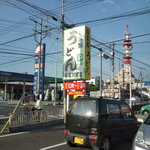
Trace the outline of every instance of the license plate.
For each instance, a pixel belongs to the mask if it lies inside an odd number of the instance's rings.
[[[79,137],[75,137],[74,142],[75,143],[80,144],[84,144],[84,139]]]

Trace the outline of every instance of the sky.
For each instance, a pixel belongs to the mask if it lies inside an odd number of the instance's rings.
[[[33,57],[35,49],[40,37],[38,35],[34,36],[35,26],[38,31],[40,28],[40,19],[43,18],[43,30],[48,30],[48,33],[42,35],[46,38],[44,38],[42,43],[46,43],[46,61],[45,76],[55,76],[62,77],[62,47],[61,32],[60,28],[61,24],[61,11],[62,1],[60,0],[0,0],[0,70],[4,71],[33,74],[34,72],[34,57]],[[80,0],[65,0],[64,9],[65,23],[69,24],[75,24],[79,26],[85,25],[91,28],[91,44],[101,47],[106,54],[110,54],[109,44],[115,41],[115,73],[117,73],[122,66],[123,62],[123,41],[126,24],[128,24],[131,35],[131,39],[133,44],[132,58],[132,70],[137,79],[140,77],[140,72],[142,72],[143,80],[149,80],[150,64],[150,0]],[[99,76],[100,72],[100,62],[99,51],[91,47],[91,77]],[[106,80],[110,78],[111,74],[111,67],[110,60],[103,59],[103,79]],[[57,22],[47,15],[57,18]],[[98,43],[105,43],[105,46]],[[37,26],[35,22],[35,21],[37,21]],[[95,38],[98,42],[95,42]]]

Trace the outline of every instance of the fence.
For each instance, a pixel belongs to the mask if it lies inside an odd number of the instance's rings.
[[[58,119],[63,118],[63,111],[64,110],[60,109],[56,111],[52,110],[38,110],[26,112],[11,114],[9,120],[9,126],[18,126],[23,125],[36,123],[40,123],[56,119],[56,118]]]

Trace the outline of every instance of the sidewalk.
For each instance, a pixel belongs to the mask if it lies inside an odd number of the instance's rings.
[[[14,99],[12,100],[0,100],[0,103],[11,105],[15,105],[20,101],[15,99]],[[53,105],[54,102],[50,101],[42,101],[42,105]],[[36,103],[36,101],[30,101],[29,103],[25,103],[25,104],[32,105]],[[59,102],[56,102],[57,105]],[[63,102],[59,103],[62,104],[63,104]]]

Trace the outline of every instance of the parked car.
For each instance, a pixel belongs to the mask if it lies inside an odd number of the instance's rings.
[[[131,103],[132,105],[136,105],[140,104],[141,99],[137,96],[133,96],[135,97],[131,97]],[[126,103],[129,104],[130,104],[130,99],[126,99]]]
[[[122,101],[112,100],[100,98],[88,98],[90,97],[82,98],[80,97],[73,101],[68,112],[66,116],[66,122],[65,126],[64,135],[68,145],[71,146],[83,145],[91,147],[93,150],[97,150],[101,149],[104,150],[108,150],[110,149],[110,145],[111,143],[115,143],[126,140],[131,140],[133,139],[138,128],[138,123],[134,115],[131,110],[130,111],[129,105]]]
[[[145,117],[146,115],[147,117],[150,112],[150,105],[144,105],[142,108],[141,106],[140,113],[145,115]]]
[[[150,150],[150,114],[140,127],[136,134],[133,144],[133,146],[132,150]]]

